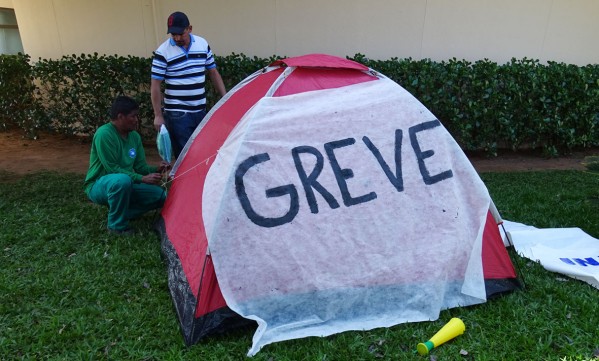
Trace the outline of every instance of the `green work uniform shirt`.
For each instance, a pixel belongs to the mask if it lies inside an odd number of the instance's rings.
[[[140,183],[143,176],[157,171],[157,167],[151,166],[146,163],[145,154],[139,133],[135,131],[129,132],[126,139],[122,137],[112,123],[108,123],[98,128],[93,138],[90,156],[90,165],[85,180],[84,186],[86,194],[88,194],[96,180],[105,175],[116,173],[122,173],[130,176],[134,183]]]

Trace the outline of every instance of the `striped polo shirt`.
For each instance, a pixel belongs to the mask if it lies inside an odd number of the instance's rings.
[[[197,112],[206,109],[206,96],[205,92],[206,70],[216,67],[213,55],[206,40],[190,33],[190,45],[187,51],[175,43],[173,39],[169,39],[162,43],[154,53],[152,62],[151,75],[152,79],[164,80],[165,84],[164,106],[165,110],[170,111]]]

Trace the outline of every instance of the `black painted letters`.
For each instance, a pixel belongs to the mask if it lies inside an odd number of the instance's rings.
[[[244,177],[249,170],[256,165],[270,161],[269,153],[262,153],[250,157],[240,163],[235,173],[235,189],[242,208],[249,219],[258,226],[267,227],[276,227],[292,222],[299,212],[300,205],[298,192],[294,184],[283,185],[265,190],[266,198],[289,196],[289,206],[284,215],[280,217],[266,217],[257,213],[252,205],[248,196],[244,181]],[[303,145],[292,148],[291,153],[297,174],[305,193],[308,206],[313,214],[319,213],[318,204],[314,190],[325,200],[331,209],[336,209],[341,206],[332,193],[323,186],[318,180],[325,166],[323,154],[316,148],[312,146]],[[352,168],[342,168],[336,154],[336,150],[351,146],[356,146],[354,137],[324,143],[323,146],[342,198],[344,206],[349,207],[374,200],[378,197],[374,191],[354,198],[350,193],[347,181],[355,176]],[[429,186],[453,177],[453,173],[450,168],[432,176],[424,161],[435,154],[434,149],[422,150],[418,138],[418,134],[442,125],[437,119],[412,126],[408,130],[410,140],[424,184]],[[402,161],[402,148],[403,132],[400,128],[395,133],[394,159],[395,173],[383,158],[380,151],[367,136],[363,136],[362,140],[365,146],[373,155],[391,184],[397,192],[404,192],[404,187]],[[311,171],[306,169],[301,157],[312,156],[316,161]]]

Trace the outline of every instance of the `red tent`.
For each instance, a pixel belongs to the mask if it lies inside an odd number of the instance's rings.
[[[352,61],[331,56],[316,54],[280,60],[250,76],[233,89],[213,108],[187,145],[176,164],[174,178],[162,214],[160,226],[164,254],[168,264],[169,286],[186,344],[190,346],[206,335],[249,322],[230,309],[222,294],[209,246],[205,222],[203,218],[203,199],[208,189],[204,188],[207,175],[215,160],[219,151],[241,119],[252,109],[257,102],[266,97],[282,97],[316,90],[342,88],[361,83],[379,81],[383,76],[365,66]],[[516,274],[503,243],[498,228],[499,216],[489,211],[486,219],[482,244],[482,260],[487,297],[513,290],[517,285]]]

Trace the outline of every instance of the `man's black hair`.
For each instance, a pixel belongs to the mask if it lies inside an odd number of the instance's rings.
[[[133,99],[127,96],[122,95],[116,97],[112,104],[110,113],[111,119],[117,119],[119,114],[127,115],[134,111],[139,109],[139,104]]]

